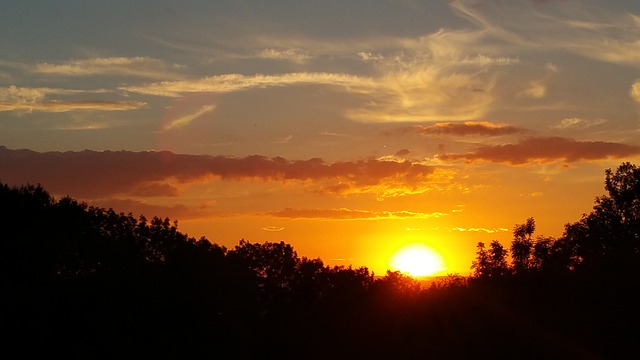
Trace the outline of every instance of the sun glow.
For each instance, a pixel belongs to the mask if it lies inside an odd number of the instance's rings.
[[[412,244],[403,247],[392,256],[389,263],[391,270],[400,272],[415,277],[430,276],[446,270],[443,258],[435,251],[426,245],[420,244]]]

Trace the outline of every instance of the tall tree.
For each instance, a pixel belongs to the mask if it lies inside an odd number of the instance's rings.
[[[533,243],[532,236],[535,231],[535,222],[534,218],[528,218],[524,224],[515,225],[513,232],[514,237],[511,246],[511,251],[514,273],[519,274],[523,273],[529,270],[531,266],[531,259]]]
[[[471,267],[474,271],[473,276],[477,278],[493,278],[505,276],[509,273],[509,269],[507,261],[508,252],[498,240],[493,240],[490,244],[488,249],[485,248],[485,244],[480,241],[477,245],[476,259],[473,262]]]
[[[620,165],[614,173],[610,168],[605,171],[605,190],[609,194],[596,198],[592,213],[584,215],[581,220],[575,223],[566,225],[564,236],[568,245],[572,246],[578,261],[578,267],[582,269],[601,270],[627,270],[638,267],[638,261],[640,257],[640,168],[630,163],[626,162]]]

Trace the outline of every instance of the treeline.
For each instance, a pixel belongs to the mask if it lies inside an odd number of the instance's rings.
[[[542,236],[533,237],[535,230],[535,220],[529,217],[524,224],[516,225],[513,230],[513,239],[509,249],[505,249],[503,245],[497,240],[492,241],[487,248],[483,242],[478,243],[476,257],[472,265],[474,278],[481,279],[515,277],[521,279],[527,277],[551,276],[556,277],[571,274],[575,276],[600,277],[634,278],[640,275],[640,168],[630,163],[622,163],[614,173],[610,168],[605,171],[605,189],[607,194],[596,198],[592,213],[584,214],[579,221],[565,225],[564,234],[558,239]]]
[[[639,317],[638,241],[640,210],[640,170],[627,162],[614,173],[607,170],[605,184],[608,195],[596,199],[594,211],[573,224],[568,224],[562,238],[533,237],[536,223],[532,218],[514,228],[514,237],[510,250],[495,241],[487,248],[480,243],[471,278],[451,275],[423,288],[414,279],[392,272],[377,278],[366,268],[329,267],[319,259],[300,258],[290,244],[240,242],[230,250],[204,238],[194,239],[179,231],[176,222],[156,217],[149,219],[82,204],[68,197],[56,200],[40,186],[11,187],[0,184],[0,351],[8,358],[114,358],[136,356],[146,358],[220,358],[229,359],[288,358],[474,359],[485,358],[615,358],[637,349],[634,332]]]

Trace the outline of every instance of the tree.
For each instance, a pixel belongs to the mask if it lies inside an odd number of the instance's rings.
[[[530,268],[536,270],[547,270],[550,261],[551,261],[554,242],[555,241],[552,237],[548,237],[538,236],[533,246],[533,250],[531,255],[530,264]]]
[[[528,218],[524,224],[517,225],[514,227],[513,234],[514,238],[511,244],[512,266],[515,274],[521,274],[529,270],[531,266],[531,259],[533,245],[532,236],[535,230],[535,220],[532,218]]]
[[[409,296],[414,296],[418,294],[421,287],[419,282],[415,279],[409,276],[403,274],[398,271],[387,270],[387,271],[384,277],[376,280],[374,285],[377,290],[387,293],[387,295],[393,295],[405,298]]]
[[[229,251],[229,256],[240,264],[253,272],[262,286],[283,289],[287,289],[291,288],[300,260],[297,254],[291,245],[287,244],[282,241],[278,243],[265,242],[264,244],[252,243],[242,240],[233,250]]]
[[[490,272],[492,277],[501,277],[509,274],[509,269],[507,261],[508,252],[498,240],[493,240],[490,244],[489,254],[491,267]]]
[[[474,269],[474,277],[479,278],[492,278],[501,277],[509,274],[509,268],[507,262],[507,258],[508,252],[498,240],[493,240],[489,246],[489,250],[485,249],[485,245],[482,241],[477,244],[476,260],[472,264],[472,269]]]
[[[478,242],[477,244],[476,259],[472,263],[471,269],[474,270],[474,277],[479,278],[489,277],[490,262],[489,258],[484,242]]]
[[[626,271],[637,268],[640,257],[640,168],[627,162],[621,164],[614,173],[610,168],[605,171],[605,189],[608,194],[596,198],[592,213],[583,215],[580,221],[566,226],[564,236],[566,245],[570,246],[575,254],[577,268],[584,270],[595,271],[599,270]]]

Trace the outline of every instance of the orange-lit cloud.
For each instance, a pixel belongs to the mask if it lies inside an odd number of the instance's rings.
[[[188,125],[194,120],[206,114],[215,110],[217,105],[204,105],[194,113],[182,116],[176,119],[172,120],[165,126],[164,126],[163,130],[170,130],[183,127]]]
[[[547,94],[547,87],[543,81],[531,81],[527,87],[517,95],[523,97],[538,99],[544,98]]]
[[[607,120],[603,119],[596,119],[590,120],[573,117],[571,118],[566,118],[560,121],[560,123],[551,127],[553,129],[561,130],[572,129],[584,129],[589,128],[607,123]]]
[[[285,230],[285,228],[284,227],[268,226],[267,227],[263,227],[262,230],[270,232],[279,232]]]
[[[461,232],[478,232],[491,234],[501,232],[508,232],[509,230],[510,229],[502,228],[491,228],[473,227],[469,228],[458,227],[449,229],[452,231]]]
[[[0,146],[0,180],[8,184],[41,183],[56,194],[71,194],[92,198],[123,194],[143,196],[171,196],[177,194],[179,185],[204,179],[317,182],[322,192],[333,193],[400,191],[391,187],[398,187],[421,188],[435,172],[435,168],[417,163],[373,160],[327,163],[320,159],[290,161],[283,158],[268,158],[261,156],[252,156],[241,158],[199,155],[182,155],[169,152],[147,152],[111,151],[99,152],[86,150],[81,152],[50,152],[40,153],[27,150],[11,150]]]
[[[405,211],[377,211],[350,209],[346,208],[332,209],[297,209],[287,208],[282,210],[268,213],[266,215],[277,217],[289,218],[326,219],[351,220],[372,220],[387,219],[410,218],[420,219],[421,218],[436,218],[448,215],[448,214],[439,212],[429,213],[425,213]]]
[[[457,135],[461,136],[472,135],[476,135],[497,136],[517,133],[523,131],[523,130],[513,126],[501,124],[496,124],[488,122],[464,122],[462,123],[439,123],[434,125],[420,126],[412,127],[417,132],[426,135]]]
[[[632,99],[636,101],[636,102],[640,102],[640,80],[636,80],[632,85],[629,93]]]
[[[583,6],[580,12],[576,12],[572,6],[554,8],[549,12],[540,4],[552,1],[491,1],[459,0],[450,2],[451,7],[462,16],[474,22],[481,28],[489,32],[494,36],[522,49],[532,49],[538,51],[564,51],[615,64],[623,64],[638,67],[640,63],[640,54],[637,50],[638,32],[640,28],[640,17],[631,13],[617,13],[609,11],[596,3]]]
[[[532,162],[538,162],[547,163],[556,161],[573,162],[584,160],[597,160],[611,158],[621,158],[627,156],[640,154],[640,147],[618,143],[598,141],[580,141],[559,137],[531,137],[514,144],[492,145],[479,147],[474,152],[463,154],[444,154],[439,157],[443,160],[464,160],[470,162],[481,160],[485,161],[520,165]]]
[[[57,99],[47,99],[53,95],[71,95],[87,93],[106,93],[106,90],[93,90],[89,91],[49,88],[28,88],[22,87],[10,86],[5,88],[0,88],[0,112],[5,111],[31,112],[33,111],[59,113],[80,110],[113,111],[121,111],[139,109],[144,107],[147,103],[136,101],[65,101]]]
[[[144,107],[147,103],[134,101],[91,101],[73,102],[51,101],[50,102],[32,103],[22,103],[0,104],[0,111],[24,111],[29,112],[33,111],[57,113],[81,110],[110,111],[122,111],[139,109]]]
[[[175,71],[183,68],[176,64],[170,65],[161,60],[145,57],[108,57],[106,58],[93,58],[89,59],[73,60],[60,64],[40,63],[35,66],[34,72],[42,74],[69,76],[113,75],[121,75],[151,78],[176,78]]]
[[[491,69],[519,63],[517,59],[473,52],[474,42],[482,40],[485,36],[484,32],[461,31],[443,31],[413,39],[402,39],[397,44],[394,56],[387,57],[370,55],[365,52],[360,53],[360,57],[375,64],[376,72],[370,76],[353,75],[342,73],[320,72],[302,72],[264,75],[224,74],[200,78],[158,82],[120,87],[123,91],[142,94],[169,97],[177,97],[196,92],[224,93],[244,91],[259,88],[306,85],[317,85],[333,87],[345,93],[355,95],[368,101],[343,110],[347,118],[361,122],[451,121],[474,120],[483,117],[493,105],[496,95],[494,91],[497,75]],[[293,56],[298,53],[285,54],[271,51],[266,54],[272,57]]]
[[[278,75],[254,75],[250,76],[239,74],[227,74],[189,80],[169,81],[158,82],[144,85],[121,87],[125,91],[157,96],[178,97],[186,93],[199,93],[203,92],[224,93],[260,88],[282,86],[288,86],[309,84],[338,86],[358,92],[362,92],[375,85],[372,79],[345,74],[323,73],[289,73]]]
[[[269,48],[263,50],[259,52],[258,57],[267,59],[278,60],[283,60],[290,61],[297,64],[303,64],[307,62],[311,57],[311,56],[299,50],[288,48],[283,50],[279,49]]]

